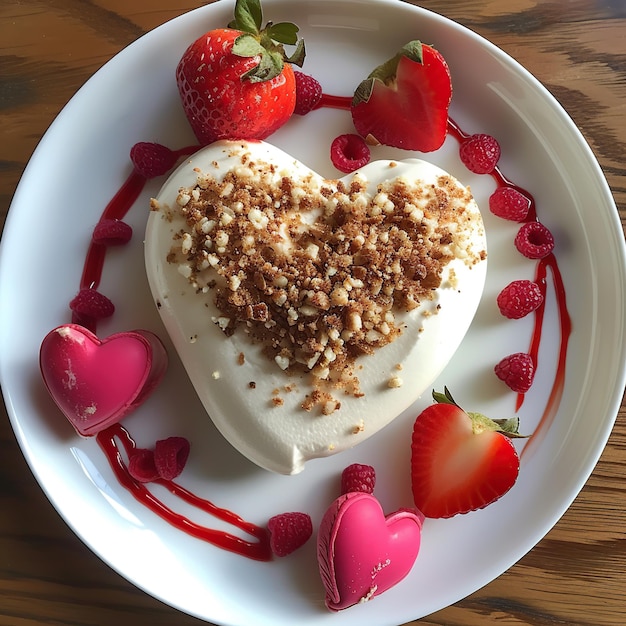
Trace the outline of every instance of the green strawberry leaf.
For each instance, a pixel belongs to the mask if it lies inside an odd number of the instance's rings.
[[[448,388],[444,386],[444,393],[434,391],[433,389],[432,394],[433,399],[438,403],[451,404],[457,406],[458,405],[452,396]]]
[[[267,33],[272,40],[289,45],[295,45],[298,40],[298,36],[299,28],[295,24],[287,22],[283,22],[276,24],[268,24],[265,32]]]
[[[228,24],[229,28],[233,28],[247,33],[256,34],[260,32],[262,25],[262,10],[260,0],[237,0],[234,11],[234,19]]]
[[[474,412],[466,412],[472,422],[472,427],[475,433],[483,432],[485,430],[498,432],[510,438],[525,438],[529,436],[519,433],[519,417],[508,418],[504,419],[491,419],[480,413]],[[432,391],[432,396],[435,402],[442,404],[451,404],[460,408],[452,396],[448,388],[444,386],[444,393]]]
[[[280,53],[271,51],[264,50],[261,55],[259,64],[247,72],[243,74],[241,78],[254,83],[267,81],[281,74],[284,65],[284,61]]]
[[[362,81],[357,87],[354,93],[352,105],[356,106],[362,102],[368,102],[371,96],[376,81],[379,81],[388,86],[394,83],[396,79],[398,65],[402,57],[405,56],[411,60],[419,63],[423,63],[422,43],[418,40],[413,40],[404,45],[397,54],[372,70],[368,77]]]
[[[296,48],[294,52],[291,56],[285,57],[285,60],[290,63],[302,67],[304,62],[306,53],[304,40],[300,39],[297,44]]]
[[[294,24],[286,22],[275,24],[269,21],[266,27],[262,30],[262,12],[260,0],[237,0],[235,7],[234,19],[229,23],[229,27],[242,31],[233,44],[232,53],[238,56],[248,58],[258,56],[260,60],[257,66],[242,74],[241,79],[253,82],[261,82],[270,80],[282,73],[285,61],[302,67],[305,56],[304,40],[298,40],[299,28]],[[297,46],[292,54],[288,56],[283,48],[283,44]]]
[[[417,62],[421,64],[423,63],[423,58],[422,43],[418,40],[413,40],[402,47],[399,54],[407,57],[411,60]]]
[[[233,54],[243,57],[252,57],[257,55],[261,55],[265,53],[265,49],[257,39],[252,34],[241,34],[234,42],[232,50]]]
[[[402,57],[405,56],[411,60],[421,64],[423,60],[422,43],[418,40],[413,40],[403,46],[397,54],[393,57],[377,67],[372,71],[368,77],[370,79],[376,79],[382,81],[385,85],[395,81],[398,65]]]
[[[524,435],[519,433],[519,425],[520,421],[518,416],[512,418],[498,419],[493,420],[500,428],[502,433],[511,438],[527,438],[529,435]]]
[[[467,412],[471,419],[474,432],[480,432],[486,430],[498,432],[512,439],[517,438],[526,438],[528,435],[523,435],[518,432],[519,424],[519,418],[498,419],[494,420],[487,417],[479,413]]]

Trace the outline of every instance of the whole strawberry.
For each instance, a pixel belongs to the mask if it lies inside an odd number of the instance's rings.
[[[176,79],[184,111],[197,138],[203,146],[219,139],[264,139],[285,123],[294,112],[296,97],[294,72],[290,64],[302,65],[305,54],[303,41],[297,39],[298,27],[290,23],[269,24],[262,30],[262,12],[259,0],[238,0],[235,7],[235,18],[226,28],[209,31],[196,40],[185,52],[177,67]],[[297,45],[293,55],[288,57],[282,44]]]
[[[478,413],[467,413],[455,403],[449,392],[446,388],[444,394],[432,392],[436,403],[425,409],[416,419],[412,437],[411,478],[415,505],[426,517],[445,518],[485,507],[503,496],[516,482],[519,471],[519,457],[511,439],[520,436],[517,431],[518,419],[492,420]]]
[[[451,79],[449,69],[442,55],[432,47],[415,40],[405,45],[396,56],[378,67],[357,87],[352,102],[351,111],[354,125],[359,134],[372,142],[409,150],[428,152],[439,149],[443,143],[447,134],[448,112],[452,94]]]

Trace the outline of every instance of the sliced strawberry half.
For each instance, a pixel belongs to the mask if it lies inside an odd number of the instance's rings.
[[[452,94],[451,78],[448,66],[442,55],[432,47],[416,40],[405,45],[395,57],[378,67],[358,86],[353,98],[351,110],[355,129],[364,137],[369,139],[371,143],[378,143],[404,149],[428,152],[439,149],[444,142],[447,132],[448,111]]]
[[[444,518],[486,507],[508,492],[515,483],[519,473],[519,457],[511,439],[518,436],[518,419],[492,420],[478,413],[467,413],[456,404],[447,389],[445,394],[432,393],[437,403],[425,409],[416,419],[413,430],[411,468],[414,503],[426,517]]]

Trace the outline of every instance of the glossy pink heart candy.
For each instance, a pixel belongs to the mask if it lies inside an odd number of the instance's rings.
[[[381,505],[375,497],[367,493],[354,492],[343,495],[335,500],[326,512],[320,525],[317,546],[319,570],[326,592],[326,605],[330,610],[338,611],[368,600],[386,591],[405,578],[411,569],[419,552],[423,517],[418,511],[401,510],[385,517]]]
[[[84,327],[74,324],[67,324],[54,329],[44,338],[40,350],[40,367],[45,384],[54,401],[72,424],[79,434],[86,436],[93,435],[121,419],[141,404],[162,378],[167,366],[167,355],[164,347],[158,337],[149,331],[138,330],[118,333],[102,340]]]

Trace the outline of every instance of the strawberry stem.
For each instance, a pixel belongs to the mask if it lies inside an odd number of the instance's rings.
[[[232,50],[233,54],[243,57],[259,57],[259,63],[241,76],[242,80],[248,80],[252,82],[262,82],[270,80],[281,74],[285,62],[297,65],[302,68],[305,57],[305,50],[304,41],[298,38],[299,29],[294,23],[284,22],[276,24],[268,22],[265,28],[262,28],[263,16],[260,0],[237,0],[234,12],[234,18],[227,27],[243,32],[235,41]],[[295,51],[290,56],[286,53],[283,44],[296,46]]]

